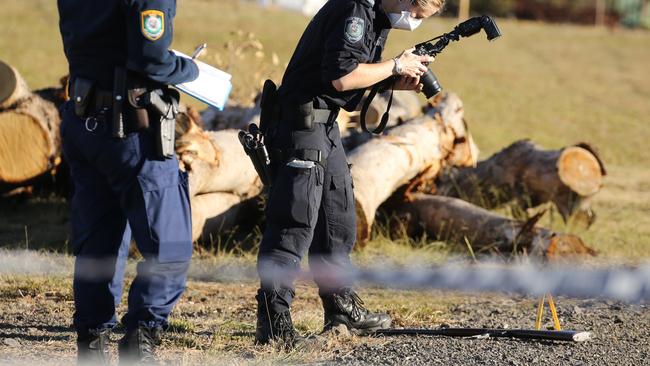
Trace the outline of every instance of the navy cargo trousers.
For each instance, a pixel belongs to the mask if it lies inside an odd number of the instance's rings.
[[[128,297],[128,311],[122,320],[128,330],[141,326],[154,327],[167,325],[167,318],[185,288],[187,272],[192,253],[189,189],[186,174],[179,171],[177,159],[158,160],[154,156],[153,138],[148,131],[129,133],[125,139],[112,138],[108,122],[80,119],[75,115],[72,103],[67,103],[62,108],[63,120],[61,130],[64,155],[70,167],[74,190],[71,205],[72,246],[76,258],[73,288],[75,305],[74,324],[78,333],[85,334],[90,330],[111,328],[117,324],[116,309],[121,300],[126,261],[132,236],[144,259],[137,264],[137,274],[131,285]]]
[[[282,121],[277,133],[269,141],[270,148],[291,151],[304,149],[321,151],[322,163],[310,168],[298,168],[287,165],[287,161],[280,161],[277,167],[267,206],[267,222],[258,257],[258,271],[261,281],[261,290],[274,299],[270,305],[273,311],[282,312],[289,309],[295,293],[293,282],[300,269],[301,260],[308,251],[310,267],[314,270],[314,279],[321,295],[338,291],[351,284],[333,278],[327,273],[337,273],[350,267],[350,253],[356,240],[356,219],[352,180],[349,167],[341,141],[338,124],[333,120],[328,123],[315,123],[312,130],[292,130],[290,121]]]

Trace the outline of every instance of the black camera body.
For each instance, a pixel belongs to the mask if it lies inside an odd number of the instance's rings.
[[[475,17],[461,23],[455,27],[453,31],[419,44],[415,46],[414,54],[422,56],[427,55],[434,57],[441,53],[448,44],[452,41],[458,41],[462,38],[469,37],[479,32],[483,29],[485,32],[489,41],[493,41],[502,35],[495,21],[487,15],[484,15],[479,17]],[[436,95],[442,91],[442,87],[437,78],[429,68],[426,73],[420,77],[420,81],[423,86],[423,93],[428,99]],[[437,40],[436,44],[430,42]]]

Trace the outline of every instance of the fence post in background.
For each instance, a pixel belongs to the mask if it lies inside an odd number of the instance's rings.
[[[469,18],[470,10],[470,0],[460,0],[459,7],[458,20],[460,21],[458,22],[463,21]]]
[[[647,29],[650,29],[650,0],[645,0],[642,5],[641,16],[641,26]]]
[[[603,26],[605,22],[606,9],[606,5],[605,0],[596,0],[596,6],[595,25],[598,26]]]

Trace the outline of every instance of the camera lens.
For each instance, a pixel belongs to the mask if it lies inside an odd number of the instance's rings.
[[[438,80],[429,68],[426,73],[420,78],[420,82],[423,84],[423,93],[428,100],[433,97],[442,91],[442,88]]]

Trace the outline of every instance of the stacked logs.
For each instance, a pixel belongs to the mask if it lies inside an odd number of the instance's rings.
[[[478,162],[478,148],[467,129],[462,102],[455,94],[447,94],[425,109],[408,107],[410,97],[402,97],[396,92],[396,101],[402,100],[407,105],[392,111],[390,127],[384,135],[374,137],[358,132],[358,113],[345,112],[338,118],[345,123],[344,145],[349,149],[348,159],[352,166],[357,214],[357,242],[361,247],[368,241],[378,210],[395,213],[410,236],[426,234],[430,237],[472,246],[475,251],[525,252],[541,256],[576,254],[581,255],[594,255],[594,251],[585,245],[579,237],[537,227],[537,223],[543,213],[538,214],[524,220],[509,219],[487,210],[507,204],[513,204],[525,209],[549,203],[554,204],[565,219],[579,213],[585,213],[594,218],[588,203],[602,186],[605,169],[599,157],[589,145],[582,144],[558,150],[544,150],[528,141],[519,141],[483,162]],[[377,112],[369,114],[369,126],[377,122],[385,107],[385,98],[380,98],[370,107]],[[253,166],[247,163],[241,165],[242,172],[248,172]],[[244,108],[239,108],[243,116],[251,116]],[[222,124],[216,115],[216,125]],[[232,114],[227,114],[228,119],[232,122]]]
[[[369,240],[378,212],[387,212],[411,236],[421,235],[470,246],[476,251],[525,252],[541,256],[573,254],[595,254],[577,237],[538,227],[537,223],[543,213],[531,209],[547,204],[553,204],[565,219],[583,215],[592,224],[594,216],[589,201],[601,189],[606,171],[597,153],[586,143],[555,150],[545,150],[529,141],[518,141],[484,161],[478,162],[478,149],[467,128],[462,101],[455,94],[447,94],[423,108],[416,94],[396,91],[388,129],[382,136],[372,136],[359,130],[359,112],[341,112],[339,121],[355,185],[358,244],[363,247]],[[259,223],[262,219],[260,204],[263,200],[262,184],[238,140],[238,130],[259,121],[259,96],[251,106],[233,106],[224,112],[207,110],[200,114],[191,108],[185,108],[177,120],[177,152],[180,168],[189,173],[194,239],[209,240],[228,229]],[[25,185],[37,177],[52,171],[61,161],[59,134],[60,118],[57,107],[65,98],[62,87],[31,92],[15,68],[0,62],[0,185]],[[385,110],[388,95],[375,98],[367,115],[369,127],[377,123]],[[505,205],[520,207],[523,214],[512,219],[487,211]]]

